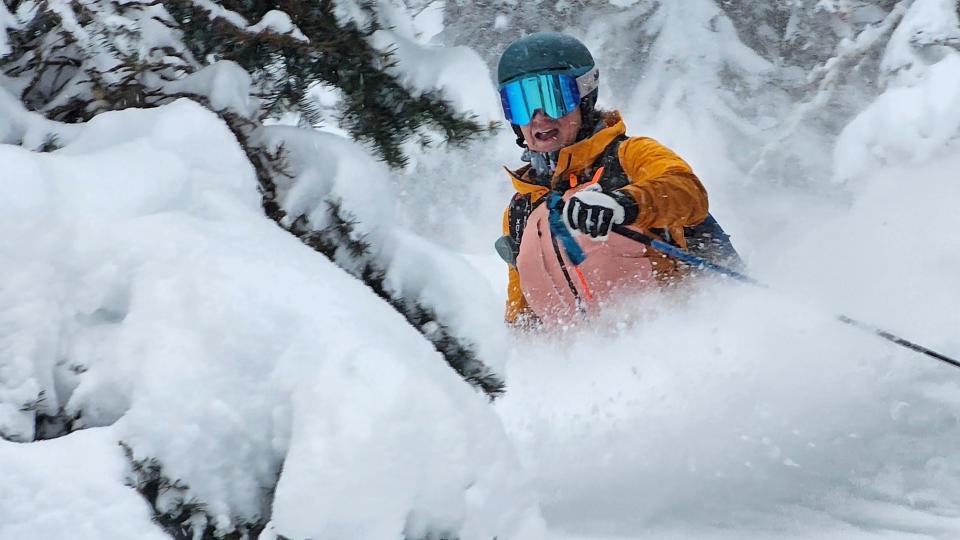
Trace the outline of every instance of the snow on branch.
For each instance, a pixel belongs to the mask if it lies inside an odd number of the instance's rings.
[[[810,97],[793,108],[789,115],[777,129],[775,133],[763,147],[755,164],[748,174],[755,177],[775,159],[776,154],[784,148],[789,139],[807,127],[813,121],[822,119],[824,109],[830,105],[851,74],[860,70],[865,62],[878,60],[886,44],[907,12],[909,2],[900,2],[877,24],[867,25],[853,40],[842,39],[837,47],[835,56],[824,61],[810,72],[807,78],[807,84],[812,89],[805,93]],[[842,124],[841,118],[832,118],[834,124]],[[836,111],[829,116],[837,116]],[[856,113],[846,112],[851,116]]]

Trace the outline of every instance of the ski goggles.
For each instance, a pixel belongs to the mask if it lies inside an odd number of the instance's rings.
[[[598,88],[599,70],[595,67],[579,77],[568,74],[539,74],[500,84],[499,91],[505,116],[509,123],[524,126],[530,123],[536,111],[541,110],[551,118],[558,119],[572,112],[579,104],[582,97]]]

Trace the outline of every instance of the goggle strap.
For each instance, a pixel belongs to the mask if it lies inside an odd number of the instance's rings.
[[[581,98],[587,95],[597,89],[599,85],[599,70],[597,66],[595,66],[586,73],[576,78],[577,87]]]

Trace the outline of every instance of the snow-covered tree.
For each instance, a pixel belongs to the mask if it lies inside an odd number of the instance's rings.
[[[381,29],[376,5],[346,0],[315,2],[293,0],[275,3],[173,1],[164,3],[134,2],[119,4],[57,0],[46,2],[14,2],[10,39],[11,52],[3,59],[4,74],[14,79],[25,105],[53,119],[67,121],[87,119],[101,111],[169,102],[183,86],[169,85],[218,61],[234,61],[253,76],[258,108],[249,112],[250,120],[260,120],[289,111],[300,112],[308,125],[316,108],[308,91],[316,84],[325,84],[341,91],[340,126],[358,140],[368,142],[388,164],[403,164],[402,144],[428,125],[439,129],[450,142],[464,141],[483,133],[485,128],[450,106],[439,93],[410,90],[390,68],[396,65],[390,50],[374,46],[370,38]]]
[[[486,0],[479,2],[464,0],[452,0],[444,4],[444,30],[440,37],[447,45],[468,45],[476,49],[490,65],[495,65],[499,55],[508,43],[530,32],[543,31],[562,31],[585,27],[596,10],[596,3],[583,0],[542,0],[534,2],[511,0]]]
[[[439,537],[486,540],[496,535],[525,539],[512,531],[537,515],[488,398],[465,383],[428,341],[365,285],[264,217],[256,172],[234,134],[216,114],[186,98],[158,107],[106,112],[77,125],[56,123],[30,111],[5,90],[0,92],[0,155],[4,196],[0,200],[0,261],[0,290],[0,537],[70,538],[92,540],[139,538],[250,538],[263,528],[260,538]],[[294,127],[275,126],[262,132],[287,138],[292,172],[302,151],[317,157],[312,172],[300,171],[299,180],[324,173],[316,182],[297,184],[323,200],[326,174],[341,194],[368,189],[356,179],[379,178],[387,169],[356,144],[333,134],[313,134]],[[445,298],[446,260],[434,256],[426,274],[407,248],[431,247],[410,231],[395,225],[371,231],[382,240],[411,241],[389,259],[391,279],[422,274],[422,298]],[[74,432],[37,442],[37,413],[63,414]],[[33,151],[49,133],[57,133],[60,149],[48,153]],[[362,221],[385,210],[375,194]],[[470,275],[458,272],[459,286],[470,286]],[[60,435],[50,423],[40,437]],[[306,202],[306,192],[288,200]]]
[[[383,283],[388,271],[374,256],[350,262],[371,250],[362,230],[354,230],[355,217],[347,209],[351,201],[331,200],[325,203],[331,217],[322,228],[313,227],[303,215],[290,216],[277,199],[277,184],[289,175],[281,141],[271,150],[253,141],[254,132],[265,121],[293,112],[304,126],[313,127],[320,119],[313,89],[319,85],[338,91],[337,125],[355,139],[367,143],[390,165],[404,164],[403,145],[412,138],[429,142],[432,132],[455,144],[482,134],[488,129],[454,108],[438,91],[406,86],[380,24],[380,11],[392,5],[348,1],[289,1],[276,4],[196,1],[111,3],[56,0],[48,2],[15,2],[5,17],[11,51],[0,62],[9,87],[19,94],[29,109],[42,112],[50,119],[69,122],[87,120],[101,111],[162,105],[183,96],[199,101],[222,115],[243,145],[258,173],[265,212],[308,244],[347,266],[420,328],[428,328],[430,338],[464,376],[493,394],[502,386],[480,363],[472,345],[457,337],[436,315],[435,308],[398,296]]]
[[[793,77],[789,85],[797,102],[771,132],[750,172],[752,178],[775,178],[782,182],[806,186],[811,180],[826,178],[831,175],[829,162],[813,157],[827,153],[841,131],[868,103],[882,92],[880,62],[888,43],[913,0],[902,0],[895,2],[817,2],[810,6],[794,5],[783,37],[784,65],[803,77]]]
[[[315,150],[297,151],[298,141],[337,149],[339,142],[323,139],[314,130],[322,120],[314,89],[322,87],[336,91],[335,126],[392,166],[405,164],[405,144],[430,142],[435,136],[454,144],[483,135],[489,128],[453,106],[440,91],[410,83],[394,54],[391,30],[381,27],[381,15],[394,18],[393,4],[350,1],[220,2],[181,0],[169,2],[86,2],[71,0],[5,2],[0,11],[2,87],[17,96],[25,107],[53,121],[43,143],[29,148],[44,151],[58,149],[67,124],[87,122],[102,112],[163,106],[188,97],[218,114],[233,133],[256,173],[264,212],[280,226],[360,279],[418,329],[465,380],[493,397],[503,391],[503,381],[480,360],[478,348],[439,314],[451,312],[435,293],[428,301],[418,295],[427,288],[413,271],[406,270],[405,258],[415,254],[421,264],[438,264],[430,250],[407,244],[383,222],[389,219],[389,172],[367,153],[339,148],[320,163]],[[191,537],[219,537],[231,527],[237,537],[256,533],[264,526],[266,512],[244,516],[225,530],[225,523],[207,524],[203,502],[176,495],[188,489],[163,471],[163,463],[137,453],[134,484],[147,496],[169,533]],[[34,428],[0,433],[5,438],[21,440],[55,437],[85,424],[77,420],[90,411],[72,409],[42,389],[24,402],[7,404],[36,419]],[[352,159],[356,169],[335,179],[336,161]],[[296,117],[301,128],[286,131],[266,125]],[[68,364],[81,378],[87,365],[70,360]],[[297,195],[305,191],[322,194],[307,202]],[[326,167],[325,174],[306,173]]]
[[[891,163],[922,164],[954,152],[960,137],[960,114],[955,110],[960,97],[960,5],[952,0],[917,0],[900,6],[887,17],[896,16],[896,25],[885,30],[879,43],[867,41],[847,55],[855,59],[867,51],[880,56],[875,65],[874,86],[876,94],[866,107],[858,110],[855,118],[844,125],[839,135],[834,155],[834,179],[841,183],[860,184],[873,170]]]

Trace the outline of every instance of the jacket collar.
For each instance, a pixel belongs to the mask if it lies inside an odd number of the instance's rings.
[[[578,174],[592,165],[603,153],[608,146],[618,137],[626,133],[626,128],[619,112],[613,111],[605,114],[602,118],[604,126],[590,137],[562,149],[557,160],[557,167],[553,175],[553,182],[555,186],[560,179],[565,179],[568,174]]]
[[[552,183],[554,187],[563,184],[568,174],[579,174],[593,164],[616,138],[626,133],[626,127],[618,111],[605,112],[602,117],[603,127],[591,136],[569,146],[562,148],[559,152],[556,169],[553,174]],[[514,172],[508,169],[515,189],[519,193],[523,195],[532,193],[541,195],[549,191],[546,187],[529,181],[530,167],[526,166]]]

